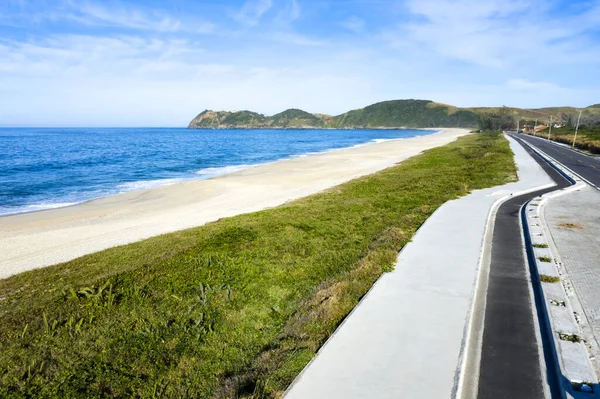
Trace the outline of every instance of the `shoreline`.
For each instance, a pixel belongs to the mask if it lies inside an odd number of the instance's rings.
[[[154,236],[198,226],[222,218],[278,206],[286,202],[322,191],[350,180],[382,170],[425,150],[446,144],[461,136],[470,133],[468,129],[453,128],[427,135],[372,143],[300,157],[284,159],[204,180],[194,180],[143,190],[127,192],[100,198],[66,207],[0,216],[0,245],[4,249],[0,255],[0,279],[24,271],[59,263],[115,246],[127,244]]]
[[[65,202],[60,201],[52,203],[37,203],[22,205],[16,208],[16,212],[4,213],[0,213],[0,220],[5,217],[72,207],[90,202],[99,199],[132,192],[154,189],[162,187],[194,181],[208,180],[240,171],[283,161],[317,155],[389,141],[426,136],[439,133],[444,129],[440,128],[421,128],[417,129],[393,128],[380,128],[375,130],[400,130],[423,131],[432,131],[437,132],[410,137],[404,137],[380,139],[375,139],[362,143],[355,144],[348,147],[331,148],[318,151],[288,155],[282,158],[251,164],[227,165],[214,167],[210,167],[193,172],[187,173],[198,176],[194,178],[184,174],[178,177],[163,178],[120,183],[113,187],[114,191],[95,197]],[[156,183],[147,187],[118,190],[116,188],[133,184],[139,184],[144,185],[152,182]],[[236,170],[220,172],[213,175],[203,176],[201,172],[211,169],[211,170],[220,169],[225,170],[231,168],[237,168]],[[196,128],[192,130],[257,130],[248,128],[230,129],[213,128],[205,129]],[[361,130],[359,129],[340,129],[329,128],[316,130]],[[297,129],[293,128],[285,129],[290,130],[307,130],[301,128]],[[271,128],[271,130],[284,129],[282,128]]]

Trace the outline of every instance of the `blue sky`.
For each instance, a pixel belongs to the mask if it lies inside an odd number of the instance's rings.
[[[562,105],[585,106],[600,102],[600,1],[538,0],[215,0],[1,0],[0,5],[0,126],[185,126],[191,118],[204,109],[250,109],[269,115],[291,107],[334,115],[382,100],[410,98],[428,99],[460,106],[485,106],[506,105],[528,107]]]

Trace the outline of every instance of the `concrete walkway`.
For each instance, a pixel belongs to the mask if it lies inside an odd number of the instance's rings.
[[[446,203],[430,217],[400,254],[395,270],[382,276],[292,385],[286,395],[286,399],[307,398],[448,398],[455,391],[478,272],[483,242],[490,210],[497,200],[510,194],[554,184],[551,180],[522,147],[511,139],[511,145],[519,171],[519,182],[474,192],[463,198]]]
[[[596,371],[600,371],[600,353],[598,349],[600,340],[600,192],[587,186],[581,190],[551,199],[544,209],[546,222],[567,274],[587,322],[581,325],[584,334],[590,334],[584,337],[588,342],[595,341],[591,348],[596,358],[594,364]],[[585,329],[589,325],[589,330]]]

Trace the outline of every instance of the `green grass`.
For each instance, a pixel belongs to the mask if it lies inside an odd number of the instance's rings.
[[[310,360],[323,343],[383,272],[392,270],[398,251],[408,242],[420,225],[443,203],[477,189],[505,183],[516,176],[509,145],[498,133],[466,136],[449,145],[429,151],[392,168],[270,210],[223,219],[204,226],[157,237],[78,258],[73,261],[0,280],[0,397],[99,397],[277,397]]]
[[[547,248],[549,247],[548,244],[533,244],[533,247],[538,248]]]
[[[546,263],[552,262],[552,258],[546,256],[542,256],[537,258],[542,262],[548,262]]]
[[[600,127],[584,126],[579,128],[576,140],[576,148],[583,150],[596,155],[600,154]],[[553,128],[550,136],[551,140],[570,145],[572,145],[574,138],[575,128],[566,126],[562,128]],[[543,131],[536,134],[536,135],[547,138],[548,130]]]
[[[542,282],[549,283],[556,283],[560,282],[560,278],[555,276],[551,276],[543,274],[540,275],[540,279]]]

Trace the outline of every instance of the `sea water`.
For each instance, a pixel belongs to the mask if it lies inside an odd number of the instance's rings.
[[[414,137],[435,133],[428,130],[196,130],[173,128],[0,128],[0,215],[5,215],[66,206],[109,195],[161,186],[191,180],[206,179],[278,160],[302,156],[393,139]]]

